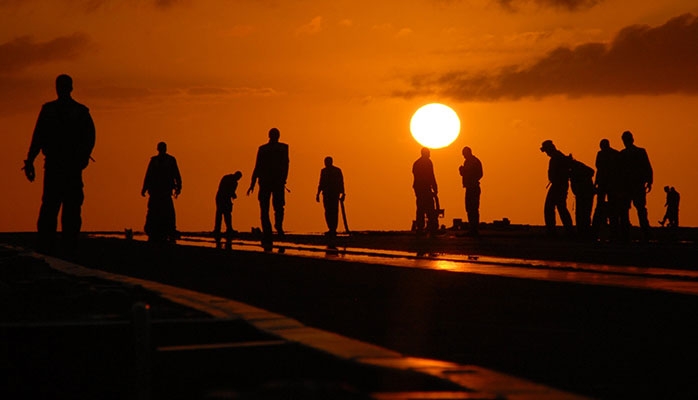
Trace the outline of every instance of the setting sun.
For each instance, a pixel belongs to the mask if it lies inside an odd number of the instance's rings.
[[[411,132],[416,141],[422,145],[429,148],[436,149],[446,147],[455,141],[459,134],[460,130],[460,122],[458,117],[454,110],[445,105],[437,103],[433,103],[420,107],[414,114],[411,120],[410,127]]]

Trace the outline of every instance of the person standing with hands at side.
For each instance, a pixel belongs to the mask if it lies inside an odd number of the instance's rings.
[[[323,196],[323,204],[325,212],[325,219],[328,229],[327,235],[331,238],[335,237],[338,224],[339,206],[339,202],[344,200],[345,196],[343,175],[341,169],[333,165],[333,158],[329,156],[324,158],[324,167],[321,171],[318,189],[316,195],[316,202],[320,201],[321,192]]]
[[[470,147],[466,146],[462,150],[464,161],[463,165],[459,167],[459,172],[462,178],[462,184],[465,189],[465,208],[468,219],[469,231],[469,235],[477,236],[479,233],[478,229],[479,225],[479,210],[481,191],[479,180],[483,177],[483,170],[481,161],[475,156],[474,156]]]
[[[82,171],[88,166],[95,143],[95,127],[88,108],[74,100],[71,96],[73,88],[73,79],[68,75],[62,74],[57,77],[55,83],[57,99],[43,105],[36,123],[27,157],[23,169],[28,180],[33,183],[35,176],[34,160],[41,151],[45,157],[42,201],[37,224],[38,236],[37,251],[49,254],[54,254],[58,214],[61,208],[62,250],[66,256],[73,257],[77,251],[77,242],[82,223],[81,209],[84,199]]]
[[[263,233],[262,244],[265,251],[271,251],[273,245],[271,220],[269,215],[270,207],[270,201],[273,206],[275,221],[274,225],[280,237],[284,235],[283,226],[286,184],[289,168],[289,144],[279,142],[280,134],[278,128],[271,128],[268,134],[269,141],[258,148],[255,165],[253,172],[250,186],[247,191],[248,197],[254,190],[255,184],[259,181],[258,199],[260,206],[262,229]]]
[[[416,231],[419,236],[425,234],[425,216],[426,218],[426,233],[432,236],[438,232],[438,214],[435,202],[435,198],[438,194],[438,188],[435,177],[433,164],[430,158],[430,150],[425,147],[421,149],[421,157],[414,162],[412,167],[413,179],[413,188],[416,198]]]

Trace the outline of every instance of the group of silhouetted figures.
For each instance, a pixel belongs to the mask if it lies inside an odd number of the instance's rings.
[[[643,240],[648,240],[650,235],[646,196],[651,191],[653,182],[653,170],[646,150],[635,145],[633,134],[628,130],[620,135],[625,148],[619,151],[611,147],[608,139],[602,139],[595,161],[596,171],[570,155],[564,155],[549,139],[543,142],[541,148],[550,158],[548,172],[549,186],[545,202],[544,213],[547,232],[551,235],[555,235],[556,210],[567,234],[584,239],[599,239],[602,227],[608,227],[610,240],[623,242],[630,240],[630,211],[633,206],[636,210]],[[666,215],[661,225],[668,221],[668,227],[678,227],[678,219],[679,195],[674,188],[666,186],[665,191],[667,192]],[[567,207],[567,196],[570,187],[575,197],[575,227]],[[594,195],[596,198],[596,208],[592,211]]]
[[[601,140],[594,169],[558,150],[551,140],[544,141],[540,149],[550,157],[548,171],[549,185],[544,208],[545,225],[549,234],[555,234],[557,210],[566,232],[577,237],[597,239],[602,226],[608,226],[611,240],[628,240],[630,224],[629,215],[631,205],[636,208],[640,226],[646,240],[650,234],[645,195],[652,189],[653,172],[646,150],[635,145],[632,133],[626,130],[621,137],[625,148],[620,151],[613,149],[607,139]],[[82,170],[88,166],[95,143],[95,127],[88,108],[72,99],[73,81],[71,77],[63,74],[56,78],[57,99],[43,105],[36,123],[27,157],[23,169],[29,181],[35,180],[34,160],[41,151],[46,157],[42,201],[37,224],[39,252],[53,253],[55,248],[58,215],[61,208],[62,252],[68,255],[74,254],[81,225],[81,207],[84,200]],[[272,249],[273,237],[270,207],[274,210],[274,228],[278,236],[284,236],[283,226],[286,186],[289,169],[289,146],[279,141],[280,131],[273,127],[268,134],[269,142],[259,147],[247,195],[252,194],[257,183],[262,227],[262,245],[266,251]],[[151,241],[164,242],[178,238],[173,198],[182,192],[182,178],[175,158],[167,153],[166,142],[157,144],[158,155],[152,157],[147,168],[141,192],[142,196],[149,195],[146,216],[145,231]],[[419,159],[414,162],[412,169],[417,212],[413,227],[419,235],[432,235],[438,231],[438,217],[444,215],[438,200],[438,188],[429,149],[423,148]],[[329,238],[336,237],[339,209],[343,205],[345,191],[342,170],[333,165],[333,157],[325,157],[316,196],[318,203],[322,193]],[[480,194],[480,180],[483,175],[482,164],[469,147],[463,147],[464,163],[458,168],[465,191],[465,203],[470,235],[478,235]],[[215,199],[216,204],[214,235],[218,244],[224,235],[221,231],[223,221],[226,226],[225,238],[230,238],[235,232],[232,227],[232,210],[241,171],[222,176]],[[659,224],[674,228],[678,227],[679,193],[672,187],[667,186],[666,214]],[[570,186],[575,197],[575,226],[567,207],[567,196]],[[596,195],[597,203],[592,216],[593,199]]]
[[[258,148],[256,160],[247,196],[252,193],[258,184],[258,198],[261,214],[262,236],[261,244],[266,251],[273,249],[273,231],[280,237],[284,236],[283,226],[286,188],[289,166],[289,148],[287,144],[280,142],[280,131],[275,127],[268,132],[269,141]],[[178,237],[174,206],[172,196],[176,197],[180,194],[182,187],[181,175],[175,158],[167,153],[166,143],[160,142],[157,147],[158,155],[152,157],[147,169],[141,194],[149,194],[145,231],[151,241],[158,242],[175,241]],[[342,170],[333,165],[333,158],[328,156],[324,159],[325,166],[321,171],[316,200],[322,195],[326,221],[329,229],[327,233],[330,237],[336,236],[338,221],[339,202],[344,200],[345,194]],[[216,208],[213,233],[216,243],[220,247],[222,238],[226,237],[226,244],[237,233],[232,226],[233,200],[237,198],[238,183],[242,176],[240,170],[221,178],[215,198]],[[274,212],[273,230],[270,214],[271,207]],[[223,221],[226,227],[225,233],[221,232]]]

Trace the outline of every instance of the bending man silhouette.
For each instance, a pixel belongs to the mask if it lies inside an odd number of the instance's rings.
[[[425,215],[427,222],[426,230],[431,235],[437,234],[438,228],[438,216],[435,203],[435,198],[438,194],[438,187],[435,179],[433,163],[430,159],[430,150],[425,147],[421,149],[421,157],[413,163],[412,171],[414,179],[413,186],[416,198],[416,228],[417,234],[422,235],[425,231]]]
[[[289,165],[289,145],[279,142],[280,134],[278,128],[271,128],[268,134],[269,141],[258,149],[255,165],[250,186],[247,191],[247,196],[253,192],[255,184],[259,181],[259,187],[258,198],[260,206],[262,229],[263,233],[262,246],[266,251],[270,251],[273,245],[271,220],[269,214],[271,200],[274,210],[275,222],[274,226],[281,237],[284,233],[283,226],[285,199],[285,187],[288,175]]]
[[[633,134],[629,131],[624,131],[621,137],[625,147],[620,153],[621,189],[621,212],[620,216],[621,234],[623,240],[629,240],[630,221],[629,215],[631,204],[636,208],[639,224],[641,228],[644,240],[649,239],[649,227],[648,214],[646,206],[646,195],[651,191],[653,180],[653,171],[646,150],[642,148],[635,146]]]
[[[462,149],[464,160],[463,165],[459,167],[459,172],[462,178],[462,184],[465,189],[465,206],[469,227],[469,233],[472,235],[478,235],[479,219],[479,210],[481,190],[479,181],[483,176],[483,170],[481,161],[472,154],[472,150],[467,146]]]
[[[549,188],[546,197],[544,207],[544,216],[547,235],[555,235],[556,218],[555,209],[558,213],[568,235],[573,234],[573,226],[571,216],[567,208],[567,198],[569,186],[570,166],[570,159],[557,149],[551,140],[545,140],[542,144],[540,150],[545,153],[550,157],[548,169]]]
[[[343,200],[345,196],[343,175],[341,169],[333,165],[333,158],[328,156],[324,160],[325,167],[321,170],[320,178],[318,188],[316,195],[316,202],[320,201],[321,192],[323,196],[323,204],[325,212],[325,220],[328,227],[328,236],[332,237],[336,236],[336,232],[338,224],[339,205],[339,201]]]
[[[55,84],[57,99],[43,105],[37,120],[24,168],[27,179],[32,183],[36,177],[33,163],[39,152],[45,154],[42,202],[37,223],[38,237],[38,251],[46,253],[54,252],[58,213],[61,208],[62,246],[66,255],[72,256],[76,252],[78,236],[81,228],[81,209],[84,199],[82,172],[87,166],[90,160],[90,156],[95,144],[95,127],[87,107],[75,101],[71,96],[73,81],[69,75],[61,74],[56,79]]]
[[[145,227],[144,230],[149,237],[149,241],[158,242],[177,239],[176,220],[174,205],[172,196],[176,197],[181,193],[182,181],[176,158],[167,153],[167,146],[165,142],[159,142],[157,146],[158,155],[151,157],[144,180],[141,195],[149,194]]]
[[[241,171],[237,171],[233,174],[227,174],[222,177],[216,194],[216,211],[214,225],[214,237],[218,245],[221,239],[221,220],[224,220],[226,227],[226,236],[229,240],[235,232],[232,227],[232,214],[233,204],[232,200],[237,198],[236,191],[238,186],[238,182],[242,176]]]

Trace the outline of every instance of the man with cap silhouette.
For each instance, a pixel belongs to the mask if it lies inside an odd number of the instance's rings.
[[[570,236],[573,232],[573,225],[571,217],[567,207],[567,199],[571,164],[570,159],[557,149],[551,140],[545,140],[542,144],[540,151],[546,153],[550,158],[548,168],[548,173],[549,185],[544,206],[544,216],[547,234],[551,236],[555,234],[556,219],[555,210],[557,209],[566,232]]]

